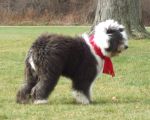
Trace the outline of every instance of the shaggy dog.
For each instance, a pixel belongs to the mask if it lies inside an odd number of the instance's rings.
[[[23,85],[17,94],[17,103],[28,103],[31,99],[34,104],[42,104],[48,102],[48,97],[53,90],[57,83],[59,79],[60,75],[70,78],[72,81],[73,94],[75,98],[78,103],[87,104],[91,103],[91,96],[92,84],[98,74],[103,72],[110,74],[114,76],[112,65],[110,58],[119,54],[124,50],[128,48],[127,36],[123,26],[119,24],[113,20],[109,20],[100,23],[94,28],[94,33],[90,36],[85,34],[81,37],[73,37],[57,35],[53,34],[40,36],[32,45],[28,53],[25,64],[25,81]]]

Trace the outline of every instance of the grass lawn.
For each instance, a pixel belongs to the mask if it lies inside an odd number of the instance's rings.
[[[76,104],[72,97],[71,90],[71,82],[62,76],[58,84],[53,93],[49,98],[49,103],[45,105],[20,105],[15,103],[16,93],[22,82],[23,78],[24,61],[25,59],[26,53],[34,40],[40,34],[44,32],[50,32],[71,35],[77,35],[82,33],[88,30],[88,27],[0,27],[0,120],[150,120],[150,40],[135,40],[129,41],[129,49],[118,57],[113,58],[113,61],[116,73],[116,77],[112,78],[110,76],[102,75],[98,77],[95,83],[93,91],[93,103],[89,105],[84,105]]]

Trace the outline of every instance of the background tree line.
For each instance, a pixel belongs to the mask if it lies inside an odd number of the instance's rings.
[[[35,25],[42,24],[46,25],[55,24],[60,25],[79,24],[92,24],[93,20],[94,20],[97,3],[97,0],[0,0],[0,24],[3,25],[27,24],[30,25],[30,24]],[[142,4],[143,18],[142,16],[145,25],[150,25],[150,9],[149,4],[150,6],[150,1],[148,0],[142,0]]]

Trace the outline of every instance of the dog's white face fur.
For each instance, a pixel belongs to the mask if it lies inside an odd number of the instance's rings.
[[[94,30],[95,32],[94,36],[94,40],[97,46],[100,47],[103,54],[104,55],[110,57],[114,56],[121,52],[125,49],[128,48],[128,40],[127,35],[124,29],[124,26],[113,20],[107,20],[103,22],[102,22],[97,25],[96,25]],[[117,48],[114,48],[115,44]],[[114,45],[111,45],[112,44]]]

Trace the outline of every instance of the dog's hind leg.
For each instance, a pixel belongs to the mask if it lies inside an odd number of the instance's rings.
[[[25,78],[24,83],[20,90],[18,91],[16,101],[17,103],[21,103],[24,104],[29,102],[30,98],[30,94],[32,89],[35,85],[36,84],[38,79],[36,74],[34,70],[32,69],[30,64],[27,62],[26,61],[25,72]]]
[[[57,83],[59,76],[58,74],[53,73],[50,71],[46,71],[41,69],[40,71],[41,71],[39,75],[38,76],[39,80],[35,87],[33,88],[31,93],[34,105],[35,104],[44,104],[48,102],[48,98],[49,94],[53,91]]]

